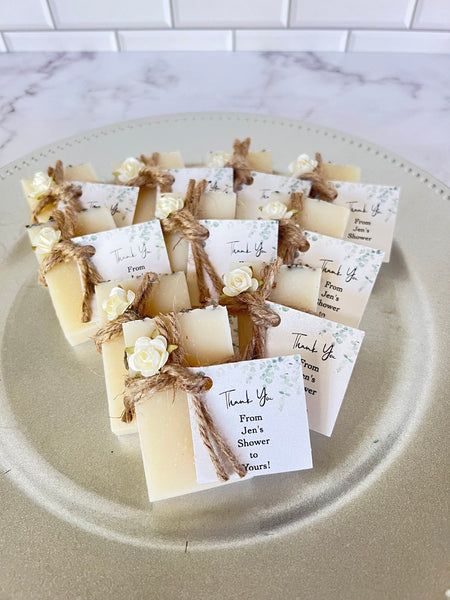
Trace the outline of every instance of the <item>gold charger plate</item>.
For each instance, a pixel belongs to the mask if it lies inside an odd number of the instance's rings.
[[[48,146],[0,169],[0,335],[1,357],[0,410],[0,475],[1,521],[0,598],[127,598],[189,598],[304,599],[425,600],[445,597],[448,491],[448,329],[450,190],[419,168],[371,144],[336,131],[288,119],[246,114],[200,113],[152,118],[108,126]],[[402,195],[391,262],[383,266],[361,327],[367,334],[332,438],[312,434],[314,471],[258,478],[237,485],[149,506],[136,438],[118,439],[109,431],[101,359],[89,345],[73,349],[67,345],[54,318],[47,292],[36,284],[36,266],[24,230],[28,214],[20,190],[20,180],[60,158],[66,163],[92,162],[102,177],[108,178],[113,165],[126,156],[154,150],[180,149],[189,164],[201,163],[208,150],[229,147],[234,136],[252,136],[254,147],[273,150],[276,170],[284,171],[290,159],[301,151],[321,151],[327,160],[361,164],[364,181],[401,185]]]

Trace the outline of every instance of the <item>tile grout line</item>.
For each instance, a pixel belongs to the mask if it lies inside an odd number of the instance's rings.
[[[175,29],[174,9],[173,4],[173,0],[165,0],[168,2],[169,14],[169,18],[170,22],[169,27],[171,29]]]
[[[42,3],[46,6],[53,30],[57,30],[56,22],[51,5],[50,0],[41,0]]]
[[[412,11],[411,12],[411,16],[408,24],[407,27],[408,30],[413,30],[414,21],[415,19],[419,4],[420,0],[411,0],[414,2]]]
[[[116,45],[116,52],[122,52],[122,49],[118,30],[114,30],[114,34]]]
[[[231,43],[231,50],[232,52],[236,52],[236,30],[234,29],[232,29],[231,34],[232,34]]]
[[[41,33],[74,32],[80,33],[101,32],[110,32],[115,30],[115,25],[102,27],[102,26],[83,28],[76,27],[70,28],[59,27],[56,29],[43,29],[39,28],[35,29],[13,28],[4,29],[2,33]],[[299,32],[316,31],[325,32],[348,31],[348,26],[343,25],[334,27],[260,27],[242,27],[234,28],[235,31],[257,31],[280,32],[295,31]],[[148,32],[159,31],[163,32],[176,31],[230,31],[234,26],[224,26],[222,27],[149,27],[145,28],[139,27],[117,27],[121,31],[137,31]],[[367,31],[405,33],[412,33],[416,32],[429,33],[445,33],[450,34],[450,28],[442,28],[408,29],[397,27],[364,27],[352,27],[352,31]]]
[[[349,49],[350,42],[352,31],[350,28],[347,32],[346,37],[345,43],[343,51],[345,53],[347,53]]]
[[[291,28],[292,9],[292,6],[293,0],[286,0],[287,4],[286,27],[285,25],[286,30]]]
[[[6,40],[2,32],[0,32],[0,41],[2,41],[5,48],[5,54],[11,52],[7,45]],[[1,54],[3,54],[2,52]]]

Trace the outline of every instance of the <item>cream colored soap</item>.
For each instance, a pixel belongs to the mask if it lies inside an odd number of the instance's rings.
[[[304,198],[303,203],[303,210],[300,212],[299,219],[302,228],[340,239],[344,237],[350,215],[350,211],[347,207],[339,206],[330,202],[311,198]],[[279,201],[289,206],[289,195],[275,192],[270,195],[269,201]]]
[[[155,210],[156,190],[152,190],[147,188],[140,189],[140,190],[134,215],[133,223],[139,223],[154,219]],[[171,151],[173,152],[161,153],[159,155],[159,165],[161,169],[167,169],[184,168],[184,162],[180,152],[178,151]]]
[[[360,182],[361,178],[361,169],[359,166],[351,165],[339,165],[331,163],[323,163],[322,168],[325,178],[329,181],[339,181],[356,182]]]
[[[81,211],[78,215],[77,220],[77,224],[75,230],[75,236],[79,236],[106,231],[117,227],[109,209],[105,207],[99,207]]]
[[[70,166],[64,167],[64,178],[68,181],[82,181],[97,182],[98,180],[97,176],[93,168],[90,164],[82,164],[77,166]],[[36,204],[36,200],[32,199],[29,194],[32,189],[32,179],[23,179],[21,182],[23,192],[31,211],[33,210]],[[43,223],[48,221],[52,212],[52,208],[50,207],[42,211],[38,217],[38,221]]]
[[[127,424],[122,422],[120,418],[123,408],[123,395],[125,378],[127,373],[124,363],[124,354],[126,345],[122,334],[117,338],[102,345],[102,353],[108,404],[108,410],[112,432],[118,435],[137,433],[137,427],[136,421]],[[154,316],[160,313],[177,312],[190,308],[189,294],[184,273],[176,273],[160,276],[159,284],[155,284],[145,309],[145,315]],[[108,322],[107,317],[102,308],[102,304],[109,296],[112,287],[120,286],[126,291],[131,290],[136,291],[139,285],[139,280],[131,279],[124,281],[103,282],[96,287],[96,300],[100,326]],[[127,330],[131,336],[132,330],[137,337],[148,335],[145,328],[147,321],[139,320],[128,325]]]
[[[235,218],[236,208],[236,193],[218,192],[213,191],[204,193],[200,199],[199,208],[198,219],[216,219],[223,220]],[[186,271],[188,258],[189,243],[183,239],[176,233],[164,235],[167,250],[172,271]]]
[[[251,170],[260,172],[269,173],[273,173],[272,153],[267,151],[260,151],[256,152],[249,152],[248,160],[250,165]]]
[[[197,483],[187,397],[185,393],[167,390],[139,403],[136,407],[136,414],[145,473],[150,501],[156,501],[214,487],[219,484],[202,485]],[[225,362],[234,356],[227,310],[223,307],[210,307],[205,309],[197,309],[178,315],[181,332],[182,343],[190,366],[199,366]],[[124,324],[125,343],[132,346],[139,335],[133,330],[133,339],[127,332],[128,324]]]

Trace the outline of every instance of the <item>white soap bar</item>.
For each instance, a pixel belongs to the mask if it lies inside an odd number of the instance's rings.
[[[207,484],[201,485],[197,483],[187,397],[185,393],[168,390],[156,394],[136,405],[136,413],[144,466],[150,501],[155,501],[207,489],[218,484]],[[182,313],[178,316],[182,343],[190,367],[225,362],[234,356],[227,310],[220,306],[194,310]],[[133,345],[135,340],[127,336],[128,323],[123,326],[127,346]]]
[[[106,207],[100,207],[85,210],[78,213],[77,222],[75,230],[75,236],[87,235],[87,234],[103,232],[117,227],[111,213]]]
[[[136,420],[129,423],[122,422],[120,417],[123,409],[123,395],[125,378],[127,373],[124,363],[124,354],[126,345],[122,333],[120,336],[102,345],[102,355],[104,370],[110,422],[112,432],[118,435],[128,434],[137,432]],[[175,273],[160,276],[159,282],[155,284],[144,311],[147,316],[155,316],[160,313],[177,312],[190,308],[189,294],[184,273]],[[106,314],[103,310],[102,305],[107,298],[113,287],[120,286],[126,291],[131,290],[136,292],[140,280],[130,279],[126,280],[105,282],[96,286],[96,295],[97,309],[99,316],[99,325],[103,325],[108,322]],[[145,321],[139,320],[127,327],[127,331],[136,331],[134,327],[144,327]],[[143,329],[141,333],[137,332],[137,336],[146,334]]]
[[[359,182],[361,179],[361,169],[359,166],[351,165],[340,165],[332,163],[323,163],[322,166],[323,173],[325,177],[328,181],[333,180],[345,181],[350,182]]]
[[[154,218],[156,193],[156,189],[141,188],[139,194],[133,221],[135,223],[139,223],[147,221]],[[181,153],[178,151],[171,151],[173,152],[159,153],[159,167],[162,169],[173,169],[184,168],[184,162]]]
[[[201,196],[199,206],[198,219],[217,219],[222,220],[235,218],[236,208],[236,194],[233,192],[207,192]],[[186,271],[188,258],[188,242],[184,240],[176,233],[165,235],[165,241],[168,253],[172,271]]]
[[[344,237],[350,216],[350,211],[347,207],[338,205],[317,199],[309,198],[303,198],[303,209],[297,217],[302,228],[320,233],[324,235],[341,239]],[[289,195],[276,192],[270,195],[270,202],[277,201],[289,206],[290,201]]]

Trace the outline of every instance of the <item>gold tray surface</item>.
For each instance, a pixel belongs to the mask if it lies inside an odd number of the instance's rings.
[[[448,548],[448,442],[449,354],[448,331],[450,189],[417,167],[379,147],[337,131],[288,119],[247,114],[200,113],[163,116],[109,126],[52,144],[0,169],[0,336],[1,358],[0,407],[0,492],[2,512],[0,523],[0,598],[128,598],[210,599],[215,598],[341,600],[423,600],[445,598]],[[391,262],[383,266],[361,326],[367,334],[332,438],[312,434],[314,471],[258,478],[234,486],[149,505],[136,438],[118,439],[109,431],[101,360],[91,346],[69,348],[54,318],[47,292],[36,284],[36,264],[23,229],[28,217],[19,181],[60,158],[66,163],[92,162],[102,178],[109,178],[112,166],[128,156],[155,150],[180,149],[188,164],[200,164],[208,150],[228,148],[233,137],[251,135],[254,147],[273,150],[276,171],[283,171],[297,153],[320,150],[327,160],[361,165],[365,182],[401,185],[402,192]]]

